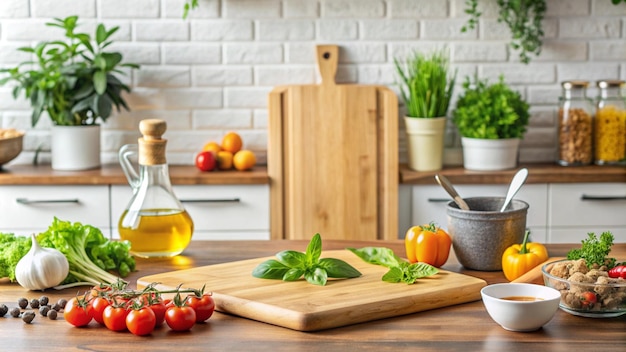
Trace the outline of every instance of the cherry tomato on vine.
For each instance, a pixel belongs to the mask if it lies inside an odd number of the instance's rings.
[[[156,325],[156,317],[154,311],[148,307],[144,306],[143,307],[130,309],[125,319],[126,328],[135,335],[142,336],[150,334],[154,329]]]
[[[149,305],[148,308],[149,308],[154,312],[156,320],[155,326],[159,326],[162,325],[165,320],[165,315],[167,307],[166,306],[162,301],[158,302],[154,302],[154,303]]]
[[[69,323],[77,327],[85,326],[89,324],[93,318],[92,307],[86,298],[87,296],[86,294],[85,297],[74,297],[69,300],[64,308],[64,319]]]
[[[92,308],[92,313],[94,320],[96,320],[99,324],[104,325],[103,315],[104,311],[110,304],[109,300],[103,297],[94,297],[90,302],[90,304]]]
[[[123,331],[127,329],[126,324],[126,317],[129,312],[127,308],[123,306],[109,305],[104,309],[103,316],[104,325],[109,329],[113,331]]]
[[[191,295],[187,297],[186,301],[186,305],[194,309],[196,316],[196,322],[198,323],[203,322],[209,319],[212,315],[214,311],[215,307],[215,303],[213,299],[210,294],[204,294],[200,297],[195,295]]]
[[[177,331],[186,331],[191,329],[196,322],[196,314],[193,308],[183,305],[182,306],[174,305],[167,308],[165,316],[165,320],[167,324],[172,330]]]

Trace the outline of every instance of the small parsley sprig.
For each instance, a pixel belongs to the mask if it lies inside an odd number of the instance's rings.
[[[588,238],[583,240],[581,248],[570,250],[567,255],[567,259],[573,260],[584,259],[588,267],[591,267],[595,264],[602,266],[602,265],[606,265],[609,269],[614,267],[616,264],[616,259],[608,257],[610,251],[614,241],[614,237],[610,231],[606,231],[601,234],[599,239],[593,232],[588,233]]]
[[[301,252],[290,250],[282,251],[276,254],[276,259],[270,259],[261,263],[254,269],[252,274],[254,277],[266,279],[281,279],[284,281],[294,281],[299,280],[303,275],[308,283],[325,286],[328,278],[353,278],[361,276],[360,272],[349,264],[342,260],[334,258],[320,258],[322,250],[322,243],[320,233],[314,235],[307,247],[306,252]]]

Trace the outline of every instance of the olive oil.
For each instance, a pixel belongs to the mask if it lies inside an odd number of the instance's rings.
[[[178,255],[186,248],[190,241],[193,233],[193,221],[189,215],[185,210],[177,209],[141,209],[137,214],[137,219],[129,219],[135,214],[129,213],[127,209],[121,217],[118,226],[120,236],[122,240],[128,240],[131,244],[131,252],[135,255],[141,257],[168,257]]]

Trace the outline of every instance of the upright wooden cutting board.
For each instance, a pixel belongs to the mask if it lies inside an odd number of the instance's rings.
[[[200,288],[206,285],[206,291],[212,291],[217,311],[235,315],[300,331],[314,331],[413,313],[473,301],[480,299],[480,289],[487,284],[484,280],[461,274],[443,271],[432,277],[421,279],[416,284],[388,283],[381,280],[387,269],[383,267],[366,263],[348,250],[323,251],[322,257],[331,257],[345,260],[359,270],[363,275],[357,278],[329,281],[326,286],[318,286],[310,284],[303,280],[292,282],[254,278],[251,273],[258,264],[272,257],[254,259],[213,265],[148,276],[138,279],[137,286],[142,288],[152,283],[161,283],[157,286],[164,289],[174,289],[180,285],[191,288]]]
[[[334,83],[339,51],[336,45],[317,46],[317,59],[322,84],[276,87],[269,95],[269,125],[268,166],[271,206],[270,226],[272,239],[308,239],[317,232],[327,239],[357,239],[368,240],[397,238],[398,198],[398,99],[391,90],[383,86]]]

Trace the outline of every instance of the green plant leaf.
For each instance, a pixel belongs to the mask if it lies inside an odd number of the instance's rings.
[[[102,118],[107,118],[111,115],[112,109],[112,102],[108,95],[104,94],[105,95],[98,96],[97,99],[98,108],[97,109],[98,115]]]
[[[300,279],[303,275],[305,271],[304,269],[298,268],[291,268],[283,275],[282,280],[285,281],[296,281]]]
[[[95,38],[97,44],[99,45],[104,42],[107,38],[107,32],[105,27],[103,24],[99,24],[96,29],[96,33]]]
[[[364,247],[359,249],[351,248],[346,248],[350,251],[356,255],[364,261],[368,263],[376,265],[380,265],[391,268],[392,267],[398,267],[403,260],[397,256],[395,254],[390,248],[382,247]]]
[[[358,277],[362,275],[358,270],[346,262],[340,259],[332,258],[322,258],[317,265],[322,268],[327,272],[327,276],[333,278],[353,278]]]
[[[383,281],[385,282],[396,283],[402,282],[403,277],[403,273],[400,267],[391,267],[389,271],[383,275],[382,280]]]
[[[317,285],[322,286],[326,285],[327,280],[328,276],[326,270],[320,267],[315,267],[311,270],[306,270],[304,274],[304,276],[307,282]]]
[[[106,90],[107,81],[106,80],[106,73],[103,71],[99,70],[94,72],[93,77],[94,88],[97,94],[102,95]]]
[[[302,268],[302,269],[306,268],[306,255],[301,252],[290,250],[286,250],[280,252],[276,254],[277,260],[286,265],[292,268]]]
[[[312,238],[309,243],[305,252],[307,260],[307,265],[310,266],[319,262],[319,260],[322,250],[322,246],[321,235],[317,232]]]
[[[260,264],[253,270],[252,274],[254,277],[266,279],[280,279],[282,280],[284,276],[290,269],[289,267],[273,259],[268,259],[270,260],[265,261]]]

